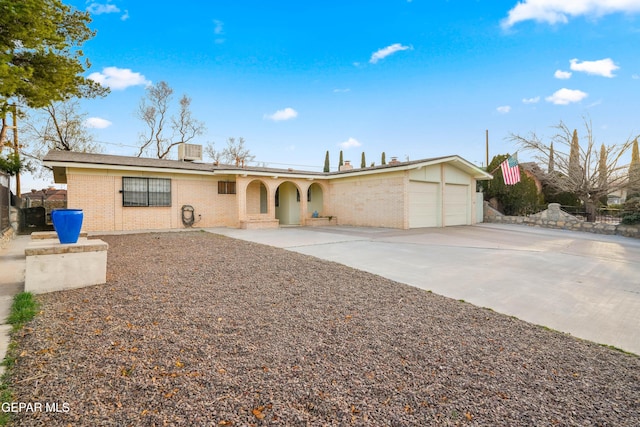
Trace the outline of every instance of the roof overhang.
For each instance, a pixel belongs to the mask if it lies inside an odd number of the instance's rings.
[[[377,174],[381,174],[420,169],[424,167],[440,164],[448,164],[461,170],[477,180],[491,180],[493,176],[477,166],[456,155],[444,157],[406,162],[394,165],[383,165],[367,168],[327,173],[287,170],[281,169],[247,168],[201,165],[190,167],[184,167],[184,165],[175,165],[168,161],[156,162],[148,165],[120,164],[114,160],[119,156],[102,156],[98,155],[101,161],[92,161],[93,159],[84,154],[76,158],[44,158],[43,164],[53,169],[55,183],[66,183],[66,168],[99,170],[106,171],[125,171],[150,173],[166,173],[190,175],[217,176],[232,176],[251,177],[305,179],[309,180],[318,179],[325,179],[329,180]]]
[[[371,168],[359,169],[354,169],[346,171],[336,172],[329,174],[328,178],[333,179],[375,174],[411,170],[418,170],[424,167],[441,164],[448,164],[463,171],[477,180],[492,180],[493,176],[477,166],[456,155],[452,156],[401,163],[397,165],[385,165]]]

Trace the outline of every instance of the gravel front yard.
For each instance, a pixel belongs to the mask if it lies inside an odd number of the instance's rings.
[[[637,426],[640,422],[640,358],[586,342],[475,306],[446,298],[347,267],[292,252],[202,232],[102,236],[109,243],[108,284],[39,296],[43,312],[18,335],[17,362],[11,379],[15,402],[59,403],[59,412],[21,412],[14,419],[16,425],[76,426],[93,425],[143,426],[166,425],[240,426],[253,425],[445,425],[536,426],[559,425]]]

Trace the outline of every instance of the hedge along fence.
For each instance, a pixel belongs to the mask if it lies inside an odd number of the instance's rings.
[[[561,210],[559,203],[553,203],[549,204],[547,209],[538,213],[526,216],[507,216],[494,209],[485,200],[484,205],[484,222],[490,223],[513,224],[518,224],[548,228],[588,232],[599,234],[614,235],[618,235],[629,237],[640,238],[640,225],[611,224],[595,222],[593,223],[584,221]]]

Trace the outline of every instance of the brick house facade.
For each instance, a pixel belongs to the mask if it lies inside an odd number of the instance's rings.
[[[476,181],[491,179],[491,175],[458,156],[451,156],[327,173],[254,167],[241,167],[170,160],[56,151],[50,151],[44,159],[44,164],[53,168],[55,183],[67,183],[67,207],[85,210],[84,231],[109,231],[183,228],[189,225],[183,221],[185,210],[193,209],[194,227],[211,227],[267,228],[282,225],[311,225],[330,222],[342,225],[384,227],[405,229],[418,227],[472,224],[476,222],[477,210],[483,208],[476,198]],[[315,212],[320,218],[313,218]]]

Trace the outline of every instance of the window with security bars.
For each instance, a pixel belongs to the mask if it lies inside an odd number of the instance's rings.
[[[123,177],[123,206],[128,207],[166,206],[171,206],[171,179],[149,178]]]
[[[232,181],[218,181],[218,194],[236,194],[236,182]]]

